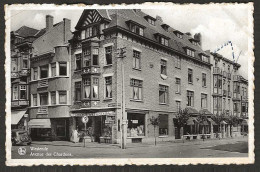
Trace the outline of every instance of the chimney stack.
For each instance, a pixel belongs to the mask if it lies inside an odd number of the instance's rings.
[[[53,28],[53,16],[49,15],[46,15],[46,31],[51,30],[49,29]]]
[[[198,40],[200,46],[202,46],[201,33],[197,33],[194,35],[194,39]]]
[[[162,18],[160,18],[162,17],[157,15],[156,18],[156,20],[163,22]]]
[[[67,19],[68,18],[63,18],[64,30],[64,43],[67,43],[68,41],[68,39],[71,39],[69,37],[71,33],[71,29],[70,31],[71,27],[71,20]]]

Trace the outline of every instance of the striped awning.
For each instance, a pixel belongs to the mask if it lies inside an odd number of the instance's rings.
[[[51,128],[51,124],[50,119],[32,119],[28,122],[28,126],[31,128]]]
[[[208,118],[208,121],[213,125],[217,125],[215,121],[210,118]]]
[[[23,111],[11,111],[11,125],[17,125],[24,115],[25,115],[26,111],[25,110]]]

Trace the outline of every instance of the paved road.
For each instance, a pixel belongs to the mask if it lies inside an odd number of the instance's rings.
[[[12,159],[37,159],[41,158],[45,159],[70,158],[173,158],[210,157],[246,157],[249,155],[246,153],[234,152],[228,151],[216,150],[212,149],[213,146],[222,145],[224,146],[228,144],[240,144],[247,141],[248,137],[241,137],[239,138],[226,139],[216,140],[208,140],[204,141],[200,140],[192,141],[187,141],[184,143],[180,142],[163,142],[159,143],[155,146],[152,144],[142,143],[128,144],[125,150],[120,149],[119,145],[104,144],[94,143],[87,143],[86,147],[83,147],[83,143],[73,143],[64,141],[44,142],[34,142],[29,146],[25,146],[26,150],[26,155],[19,155],[18,150],[20,146],[12,146]]]

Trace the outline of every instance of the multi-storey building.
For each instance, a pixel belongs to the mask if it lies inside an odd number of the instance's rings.
[[[133,10],[126,9],[122,10],[84,10],[75,28],[74,37],[70,40],[71,46],[71,104],[72,129],[86,130],[85,128],[92,127],[95,141],[100,141],[105,137],[110,137],[113,143],[120,142],[122,127],[122,102],[125,102],[125,109],[128,123],[127,128],[127,142],[143,141],[144,142],[153,139],[154,134],[162,140],[171,140],[180,137],[175,122],[177,112],[181,109],[188,107],[189,113],[198,114],[199,112],[208,113],[211,108],[211,73],[210,54],[202,50],[200,45],[200,41],[167,25],[159,15],[155,18],[142,12],[141,10]],[[156,128],[155,132],[149,120],[153,117],[159,117],[160,121],[159,127]],[[81,117],[87,116],[90,118],[86,124],[82,124]],[[125,53],[122,57],[120,53],[122,47]]]
[[[30,120],[28,124],[30,128],[32,139],[64,140],[69,140],[70,133],[69,126],[70,122],[69,118],[70,94],[71,96],[70,89],[71,86],[70,81],[70,50],[68,40],[71,39],[72,34],[70,30],[71,24],[70,20],[64,18],[60,23],[53,24],[53,17],[47,14],[46,19],[46,28],[44,28],[44,34],[37,39],[32,44],[33,50],[31,60],[31,72],[29,85],[30,89],[30,103],[29,114]]]
[[[42,31],[25,26],[22,27],[15,31],[11,31],[11,98],[12,120],[12,128],[20,128],[27,129],[26,125],[27,121],[26,119],[28,114],[27,109],[29,105],[29,94],[28,85],[30,69],[30,60],[32,49],[32,42],[38,37],[42,35]]]

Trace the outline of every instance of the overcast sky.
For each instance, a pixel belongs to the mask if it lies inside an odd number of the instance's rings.
[[[213,51],[228,41],[233,42],[235,57],[238,57],[239,53],[242,52],[237,62],[242,65],[241,70],[241,75],[248,79],[248,67],[247,69],[248,61],[247,57],[248,55],[248,35],[249,31],[248,20],[248,15],[250,14],[246,5],[242,6],[212,6],[212,5],[205,8],[205,5],[196,7],[186,6],[174,6],[169,9],[143,9],[143,11],[154,17],[159,14],[162,17],[163,21],[175,29],[179,30],[184,33],[189,32],[193,34],[200,32],[202,36],[202,48],[205,50],[209,50]],[[11,13],[11,30],[16,30],[24,25],[38,29],[45,28],[45,16],[48,14],[54,16],[54,23],[60,22],[64,18],[71,19],[72,25],[72,32],[79,19],[83,10],[13,10]],[[231,47],[228,46],[218,52],[233,61]]]

